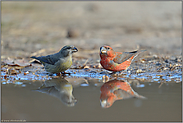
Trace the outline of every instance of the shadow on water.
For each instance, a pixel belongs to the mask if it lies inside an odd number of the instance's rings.
[[[104,83],[99,79],[88,79],[87,83],[80,78],[68,78],[62,79],[54,79],[42,81],[17,81],[13,83],[2,83],[2,120],[9,120],[13,119],[17,120],[34,121],[181,121],[181,97],[182,83],[178,83],[172,82],[162,84],[155,82],[140,82],[141,87],[133,82],[130,83],[126,81],[122,80],[114,79]]]

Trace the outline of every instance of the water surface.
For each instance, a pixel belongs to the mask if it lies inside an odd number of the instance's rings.
[[[130,98],[117,100],[108,108],[102,108],[100,104],[100,89],[103,84],[101,80],[95,79],[89,80],[87,83],[81,79],[72,79],[66,78],[66,83],[64,88],[55,83],[50,80],[46,82],[46,85],[44,81],[17,81],[13,83],[1,82],[2,94],[2,104],[1,108],[2,116],[2,120],[15,120],[36,121],[97,121],[181,121],[182,103],[182,91],[181,93],[182,87],[181,83],[169,82],[163,84],[155,82],[142,82],[137,86],[133,83],[130,84],[132,89],[137,93],[147,98],[147,99]],[[67,105],[67,100],[71,101],[75,99],[78,101],[71,106]],[[72,84],[73,92],[66,87],[70,87],[70,84]],[[71,92],[73,97],[73,99],[66,95]],[[44,89],[41,91],[32,91],[37,89]]]

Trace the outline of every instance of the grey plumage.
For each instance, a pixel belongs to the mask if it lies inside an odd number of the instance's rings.
[[[52,73],[57,73],[62,72],[66,70],[71,67],[72,63],[72,55],[73,53],[78,51],[78,49],[76,47],[67,45],[65,46],[57,53],[45,56],[42,56],[38,57],[32,56],[31,58],[37,59],[38,60],[43,64],[46,71]]]

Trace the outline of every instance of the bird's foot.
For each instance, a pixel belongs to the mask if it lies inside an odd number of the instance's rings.
[[[113,73],[109,73],[109,75],[114,75],[118,72],[111,72]]]
[[[64,71],[65,72],[61,72],[62,75],[66,75],[66,74],[70,75],[72,73],[68,73]]]
[[[111,75],[113,77],[118,77],[118,73],[117,72],[113,72],[108,75]]]
[[[60,73],[56,73],[56,76],[62,76],[60,75],[65,76],[67,74],[71,75],[70,74],[72,73],[60,72],[62,73],[58,72]]]
[[[67,76],[65,75],[70,73],[60,72],[58,73],[54,73],[57,75],[55,76],[53,77],[55,78],[63,78]]]
[[[122,75],[124,72],[125,71],[119,71],[119,75]]]
[[[49,76],[53,76],[53,73],[48,73]]]
[[[61,73],[56,73],[56,76],[61,76]]]
[[[109,74],[115,77],[122,75],[124,71],[116,71],[118,72],[113,72]]]

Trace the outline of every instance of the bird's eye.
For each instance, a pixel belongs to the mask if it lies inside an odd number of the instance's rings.
[[[71,47],[67,47],[66,49],[71,49]]]
[[[108,50],[111,48],[107,47]]]

